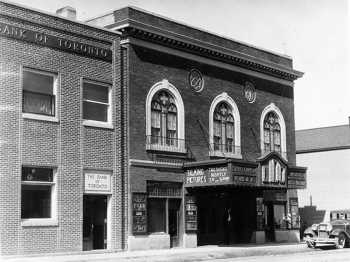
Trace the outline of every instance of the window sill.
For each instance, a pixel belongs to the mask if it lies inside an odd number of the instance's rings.
[[[212,156],[217,157],[233,158],[242,159],[242,157],[241,153],[231,153],[219,151],[210,151],[209,154],[209,156],[214,157]]]
[[[46,227],[55,226],[57,227],[58,226],[58,222],[56,219],[48,218],[31,218],[27,219],[22,219],[21,222],[21,226],[24,227],[31,227],[42,226]]]
[[[96,127],[101,128],[109,129],[113,129],[113,125],[112,124],[107,122],[103,122],[91,120],[84,120],[83,123],[84,126]]]
[[[30,113],[22,113],[22,117],[25,119],[31,119],[44,121],[53,122],[59,122],[58,118],[56,117],[43,115]]]
[[[180,153],[186,154],[187,152],[185,148],[169,146],[165,146],[156,144],[147,144],[146,146],[146,150],[153,151],[165,152]]]

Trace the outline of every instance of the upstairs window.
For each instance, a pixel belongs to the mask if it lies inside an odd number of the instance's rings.
[[[152,100],[151,107],[151,143],[154,144],[164,145],[171,146],[177,146],[177,109],[174,98],[171,94],[163,90],[157,93],[156,93]]]
[[[264,152],[273,152],[271,151],[279,152],[281,155],[281,129],[278,116],[275,112],[271,111],[265,116],[264,123]]]
[[[235,148],[235,144],[234,137],[235,139],[234,128],[234,119],[231,108],[226,102],[220,102],[216,107],[214,111],[213,122],[213,138],[214,142],[213,146],[215,151],[219,151],[223,152],[234,153]]]
[[[57,75],[50,73],[32,69],[24,68],[22,82],[23,80],[23,92],[22,111],[23,113],[53,117],[55,117],[56,113],[56,103],[57,81]]]
[[[83,119],[86,120],[94,122],[111,123],[111,87],[106,84],[96,82],[84,80],[83,85]]]
[[[216,157],[223,157],[242,158],[241,152],[240,123],[240,114],[237,106],[234,100],[225,92],[223,92],[215,97],[212,102],[209,111],[209,139],[210,143],[209,150],[209,156]]]
[[[177,88],[170,83],[165,79],[159,82],[158,82],[151,87],[147,95],[146,102],[146,146],[146,150],[169,152],[186,153],[185,134],[185,121],[184,106],[181,95]]]

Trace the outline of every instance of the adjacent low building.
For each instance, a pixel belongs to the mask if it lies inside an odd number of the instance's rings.
[[[299,225],[297,189],[306,188],[306,168],[296,165],[294,127],[294,81],[303,74],[293,68],[291,58],[206,32],[133,7],[124,8],[82,23],[74,20],[74,8],[63,8],[59,12],[67,15],[69,19],[5,2],[0,2],[0,94],[1,117],[0,138],[1,146],[0,163],[0,251],[1,255],[58,252],[68,252],[101,249],[112,250],[126,250],[179,247],[195,247],[199,245],[299,241]]]
[[[296,145],[297,161],[299,164],[308,166],[308,189],[298,191],[301,206],[307,205],[310,196],[312,196],[313,202],[318,208],[326,211],[325,219],[329,220],[329,212],[333,210],[349,209],[348,199],[350,199],[350,192],[347,187],[350,183],[350,179],[348,175],[350,158],[350,124],[332,126],[308,129],[300,130],[296,130]]]

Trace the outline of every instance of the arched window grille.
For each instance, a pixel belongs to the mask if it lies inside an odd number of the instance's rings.
[[[231,107],[226,103],[221,101],[216,107],[214,111],[213,118],[213,140],[214,144],[213,146],[215,151],[218,151],[230,153],[235,153],[235,136],[234,119]]]
[[[278,116],[275,112],[271,111],[265,116],[264,123],[264,151],[266,152],[270,152],[275,151],[280,153],[281,155],[281,129]]]
[[[174,98],[168,91],[161,90],[154,95],[152,99],[151,106],[151,143],[154,144],[172,146],[177,146],[177,109]]]

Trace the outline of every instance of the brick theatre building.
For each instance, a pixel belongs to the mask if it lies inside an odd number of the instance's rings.
[[[194,247],[200,245],[299,241],[298,201],[296,189],[306,187],[306,168],[296,166],[295,155],[293,85],[302,73],[293,69],[291,58],[206,32],[133,7],[120,9],[82,23],[74,20],[75,9],[65,8],[58,11],[68,19],[6,2],[0,2],[0,94],[0,115],[2,122],[0,130],[0,255],[83,251],[103,249],[111,251],[179,247]]]

